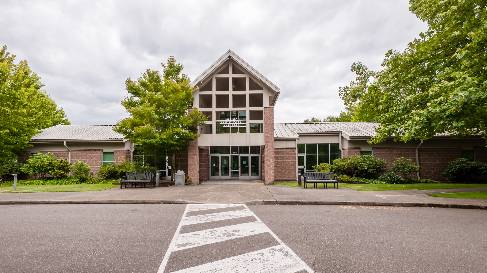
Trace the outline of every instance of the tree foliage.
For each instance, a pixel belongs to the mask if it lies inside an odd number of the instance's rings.
[[[321,119],[314,117],[307,119],[304,120],[304,123],[310,123],[329,122],[347,122],[351,121],[351,115],[347,112],[342,112],[337,116],[336,116],[331,115]]]
[[[380,71],[372,72],[361,64],[356,63],[351,67],[358,77],[348,86],[340,89],[340,94],[351,113],[353,121],[375,121],[381,123],[373,142],[379,142],[390,136],[401,141],[422,140],[430,138],[437,134],[446,133],[458,135],[487,135],[487,2],[482,0],[410,0],[410,10],[420,19],[428,24],[428,30],[422,33],[402,52],[392,51],[387,52]]]
[[[52,99],[42,90],[43,86],[38,75],[31,70],[26,61],[21,61],[15,64],[15,56],[7,52],[7,46],[0,47],[0,156],[0,162],[10,162],[15,161],[15,156],[26,148],[31,138],[41,130],[59,124],[69,124],[62,109],[58,108]]]
[[[187,76],[182,73],[184,67],[171,56],[163,66],[162,74],[158,71],[149,69],[137,80],[126,79],[126,88],[129,94],[121,103],[131,116],[124,119],[118,123],[116,130],[124,135],[134,143],[140,145],[145,150],[149,150],[153,152],[170,153],[183,149],[189,142],[197,137],[197,127],[205,120],[205,116],[197,109],[193,109],[193,90]]]

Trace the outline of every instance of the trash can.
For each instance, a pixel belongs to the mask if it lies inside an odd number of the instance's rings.
[[[184,171],[180,170],[178,170],[175,175],[175,186],[184,186],[185,184],[185,175]]]

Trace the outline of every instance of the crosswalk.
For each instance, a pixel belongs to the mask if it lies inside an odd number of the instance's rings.
[[[238,204],[189,204],[186,208],[172,240],[157,273],[190,273],[203,272],[207,273],[256,272],[275,272],[290,273],[315,272],[303,261],[268,228],[246,205]]]

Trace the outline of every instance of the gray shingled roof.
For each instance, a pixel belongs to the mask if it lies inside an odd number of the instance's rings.
[[[64,140],[95,141],[124,141],[124,136],[118,133],[113,130],[114,126],[108,125],[58,125],[42,130],[42,132],[33,137],[32,141]]]
[[[362,137],[367,138],[375,135],[375,131],[378,126],[378,123],[360,122],[325,122],[321,123],[276,123],[275,125],[274,134],[275,138],[297,138],[301,135],[306,134],[320,134],[337,132],[341,132],[347,138],[357,138]]]

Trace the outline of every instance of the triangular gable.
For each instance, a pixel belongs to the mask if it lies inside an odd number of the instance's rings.
[[[220,70],[227,61],[232,60],[245,70],[248,74],[264,84],[268,89],[274,93],[272,105],[274,104],[278,97],[280,92],[279,88],[273,83],[254,68],[234,52],[232,50],[228,50],[226,53],[219,58],[214,63],[192,82],[192,87],[198,88],[205,82],[207,78],[211,76]]]

